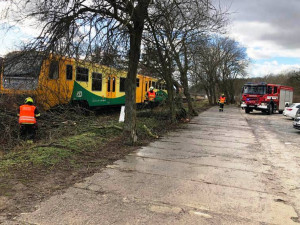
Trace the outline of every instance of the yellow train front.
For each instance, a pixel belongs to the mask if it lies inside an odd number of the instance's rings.
[[[4,66],[1,81],[1,94],[7,94],[33,96],[38,104],[42,105],[44,109],[48,109],[59,104],[66,104],[70,102],[76,102],[89,107],[93,107],[117,105],[125,105],[125,86],[126,72],[95,64],[64,57],[55,57],[51,56],[46,58],[36,53],[23,55],[18,57],[21,53],[15,53],[4,59]],[[144,103],[146,99],[146,93],[152,85],[155,89],[156,95],[155,101],[158,102],[164,101],[167,97],[164,83],[158,83],[158,79],[138,74],[136,81],[136,103]]]

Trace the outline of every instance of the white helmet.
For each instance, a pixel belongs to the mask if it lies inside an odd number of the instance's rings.
[[[151,86],[150,89],[150,91],[154,90],[154,87]]]

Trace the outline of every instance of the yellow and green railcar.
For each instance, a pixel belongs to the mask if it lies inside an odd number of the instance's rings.
[[[28,55],[15,60],[7,60],[8,64],[4,59],[4,67],[1,76],[1,93],[6,94],[12,94],[33,96],[40,105],[46,110],[58,104],[65,104],[71,102],[77,102],[90,107],[96,107],[116,105],[125,105],[125,86],[126,72],[100,65],[63,57],[55,57],[51,56],[45,59],[41,57]],[[153,86],[157,94],[155,100],[157,102],[164,101],[167,97],[164,83],[158,83],[158,79],[148,76],[138,74],[136,81],[136,103],[144,103],[146,99],[146,94],[149,88]]]

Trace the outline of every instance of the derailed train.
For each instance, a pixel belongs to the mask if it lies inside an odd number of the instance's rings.
[[[64,57],[50,56],[45,58],[41,55],[36,54],[27,54],[15,53],[7,56],[4,60],[1,76],[1,94],[12,94],[28,96],[33,96],[38,103],[46,110],[59,104],[66,104],[72,102],[78,103],[85,106],[92,107],[96,107],[118,105],[125,105],[125,86],[126,72],[112,68],[71,58]],[[146,93],[152,85],[156,94],[155,102],[162,102],[167,98],[167,94],[164,83],[155,78],[138,74],[136,81],[136,104],[143,104],[146,100]]]

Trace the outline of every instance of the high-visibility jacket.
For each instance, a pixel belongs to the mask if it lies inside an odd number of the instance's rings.
[[[226,97],[222,97],[222,95],[219,100],[219,103],[224,104],[226,100]]]
[[[30,105],[24,104],[26,105],[21,105],[19,111],[19,124],[36,124],[36,116],[39,116],[39,114],[35,114],[36,110],[36,107],[32,105]]]
[[[150,91],[147,92],[148,100],[150,101],[154,101],[154,100],[156,96],[156,94],[153,90],[152,92]]]

